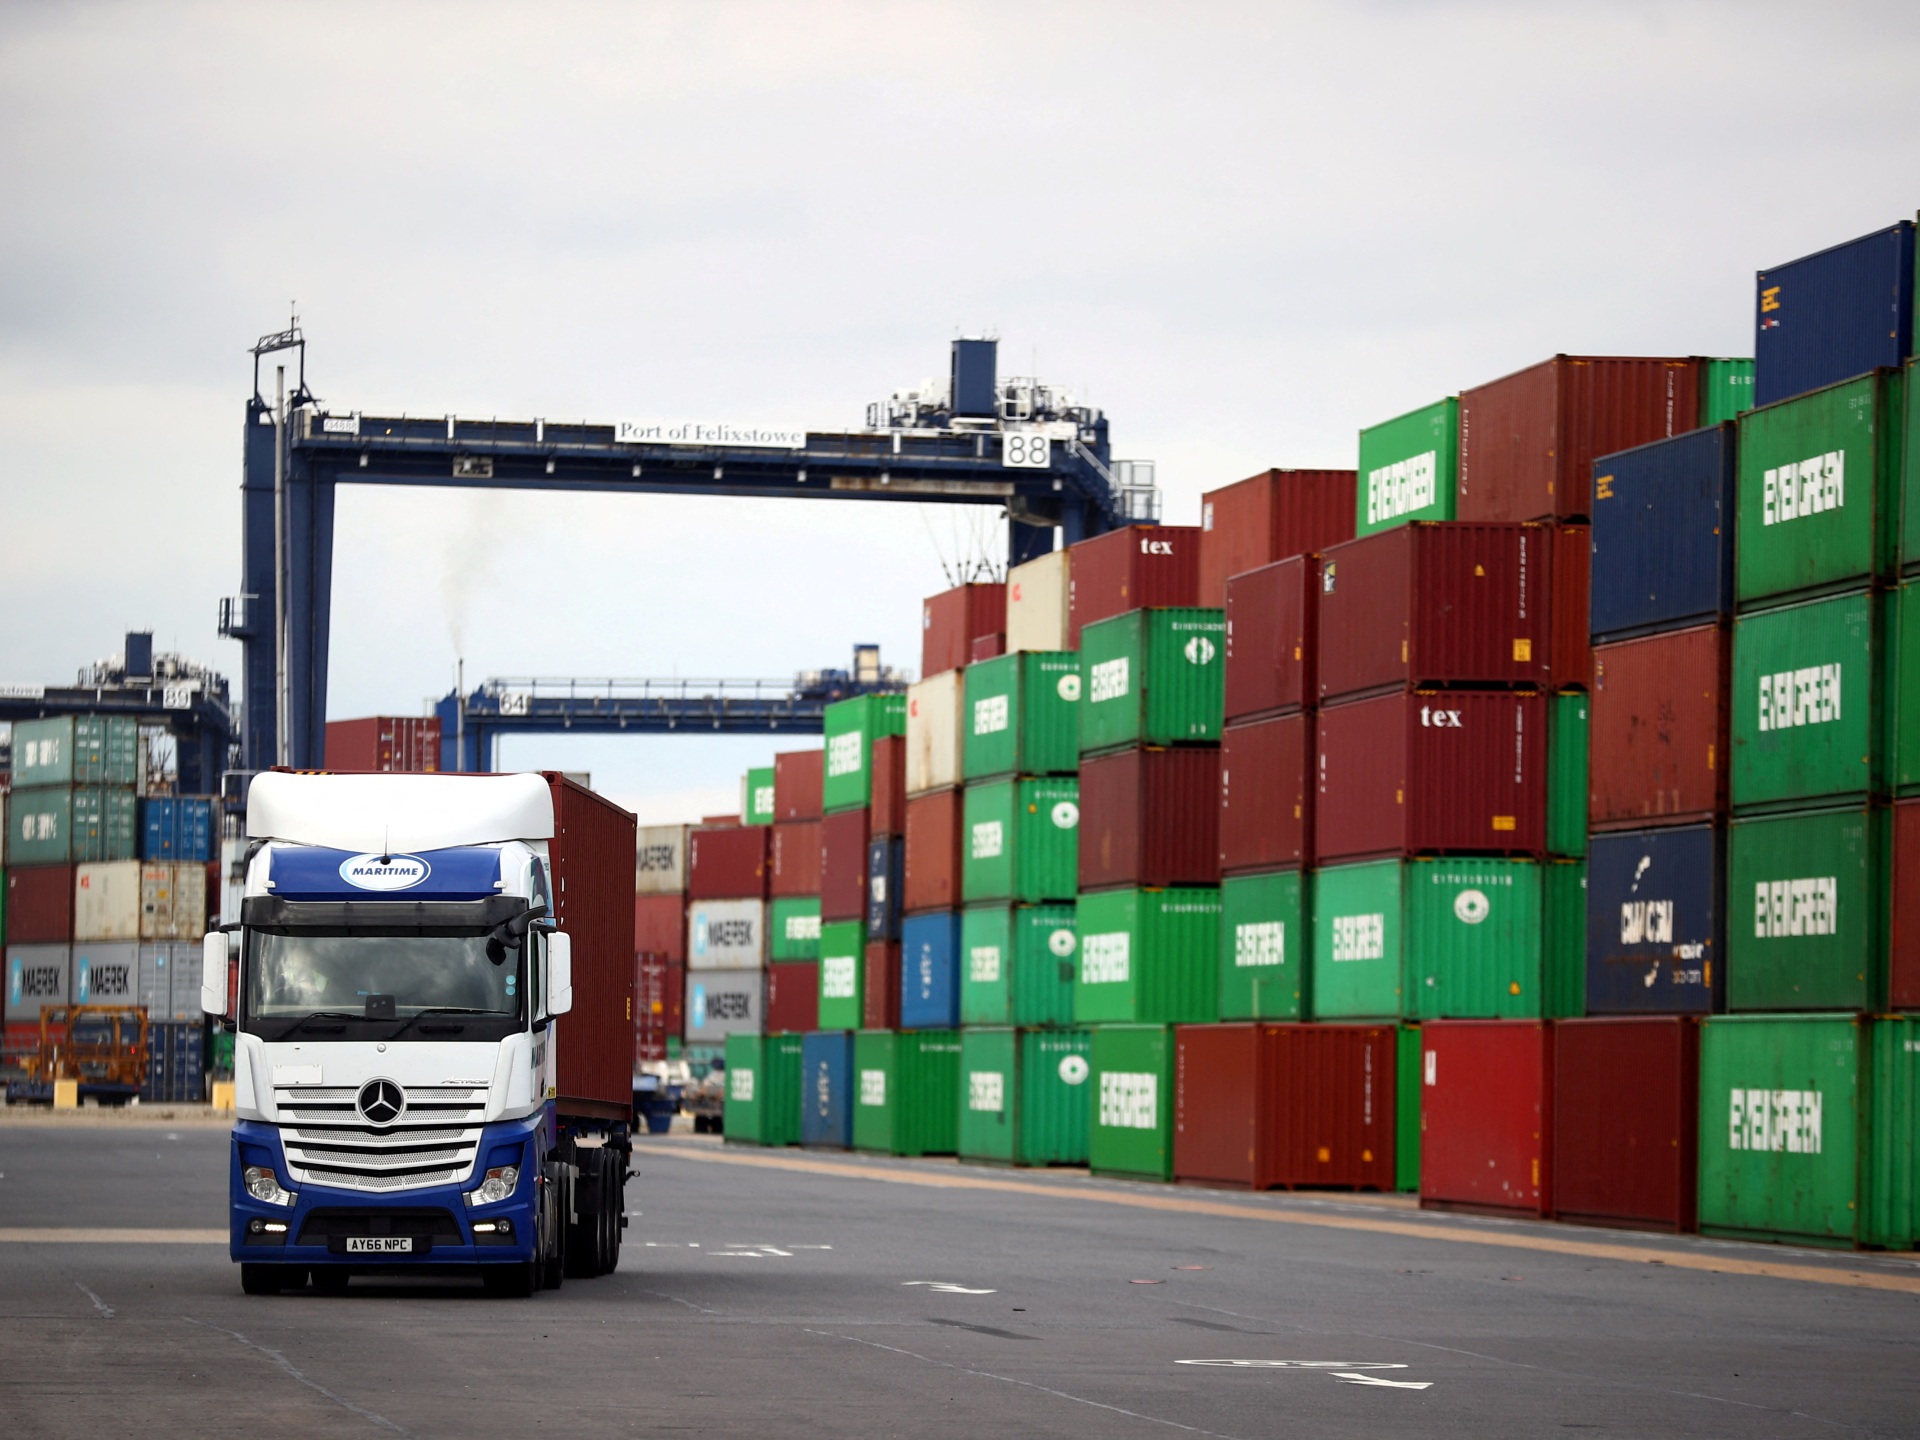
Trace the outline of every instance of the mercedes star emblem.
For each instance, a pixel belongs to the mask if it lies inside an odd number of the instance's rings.
[[[358,1091],[357,1110],[366,1121],[375,1126],[387,1126],[397,1121],[404,1112],[406,1105],[405,1093],[397,1083],[387,1079],[376,1079],[368,1082]]]

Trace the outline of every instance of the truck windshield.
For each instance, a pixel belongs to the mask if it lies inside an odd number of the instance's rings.
[[[409,1035],[423,1035],[431,1028],[459,1029],[465,1038],[495,1038],[517,1027],[523,990],[521,950],[509,950],[502,965],[488,960],[486,932],[399,933],[256,929],[250,931],[246,1016],[248,1029],[273,1040],[295,1028],[305,1038],[324,1038],[328,1032],[363,1039],[386,1035],[416,1019],[424,1023],[409,1026]]]

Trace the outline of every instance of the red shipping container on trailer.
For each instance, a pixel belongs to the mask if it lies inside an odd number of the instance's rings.
[[[1318,697],[1322,703],[1407,687],[1465,685],[1547,685],[1552,674],[1549,567],[1553,538],[1549,528],[1535,525],[1469,525],[1452,522],[1423,522],[1399,526],[1328,548],[1321,556],[1316,668]]]
[[[7,893],[4,926],[6,943],[66,943],[73,939],[76,881],[76,867],[72,865],[12,866],[6,870]]]
[[[1313,853],[1316,864],[1394,855],[1468,853],[1538,856],[1546,844],[1546,698],[1536,692],[1458,691],[1399,693],[1327,707],[1318,713]]]
[[[1708,625],[1594,647],[1594,681],[1589,703],[1589,821],[1595,830],[1707,821],[1727,811],[1730,643],[1726,629]]]
[[[1316,556],[1299,556],[1231,577],[1226,585],[1226,653],[1224,665],[1225,717],[1228,721],[1296,709],[1318,703],[1314,663],[1317,625],[1318,565]]]
[[[906,797],[905,793],[906,743],[903,735],[891,735],[876,739],[872,744],[870,830],[873,835],[900,835],[904,833]]]
[[[768,836],[770,827],[757,825],[725,828],[695,828],[688,841],[688,894],[695,899],[766,898],[768,887]]]
[[[1896,803],[1893,808],[1890,962],[1890,1005],[1898,1010],[1920,1010],[1920,797]]]
[[[432,773],[441,770],[441,727],[438,717],[367,717],[326,723],[324,742],[324,768],[337,771],[363,771],[385,773]]]
[[[1590,620],[1592,551],[1591,527],[1585,524],[1554,525],[1550,567],[1550,622],[1552,629],[1549,653],[1551,687],[1557,691],[1590,688],[1592,664]]]
[[[1219,872],[1219,749],[1212,747],[1178,747],[1169,749],[1139,748],[1083,759],[1079,784],[1079,889],[1086,891],[1110,888],[1217,884]],[[912,884],[913,856],[908,852],[908,884]]]
[[[771,860],[770,893],[776,897],[814,896],[820,894],[823,850],[821,821],[776,822],[771,828]]]
[[[1068,567],[1070,648],[1078,650],[1084,626],[1137,608],[1190,607],[1199,604],[1199,544],[1201,532],[1197,527],[1127,526],[1073,545]]]
[[[906,823],[902,907],[906,913],[958,907],[961,903],[962,790],[955,788],[920,795],[905,801]]]
[[[1696,1208],[1699,1024],[1693,1017],[1656,1017],[1571,1019],[1555,1024],[1553,1038],[1553,1214],[1562,1220],[1680,1232],[1695,1229]]]
[[[1698,362],[1679,358],[1559,356],[1461,394],[1456,515],[1462,521],[1512,521],[1589,518],[1592,466],[1595,459],[1698,427]]]
[[[686,904],[684,895],[675,893],[636,895],[634,907],[634,948],[636,952],[658,953],[673,962],[682,963],[686,957]]]
[[[658,1062],[667,1059],[667,1040],[683,1035],[685,965],[660,954],[641,953],[636,955],[635,1024],[636,1042],[636,1063]]]
[[[859,809],[828,815],[821,822],[822,849],[820,890],[822,922],[865,920],[867,903],[869,816],[867,809]]]
[[[824,749],[779,753],[774,756],[775,786],[775,822],[786,822],[819,820],[822,815]]]
[[[1222,873],[1252,872],[1312,864],[1312,805],[1316,780],[1313,763],[1315,717],[1306,711],[1228,726],[1223,729],[1220,762],[1219,862]]]
[[[1211,608],[1224,605],[1228,578],[1295,556],[1315,552],[1354,536],[1357,472],[1350,470],[1307,470],[1273,469],[1219,490],[1203,493],[1198,576],[1198,599],[1192,603]]]
[[[1421,1025],[1422,1089],[1420,1193],[1422,1208],[1547,1215],[1553,1211],[1553,1024],[1534,1020],[1436,1020]]]
[[[924,600],[921,674],[923,678],[967,665],[975,637],[1005,633],[1006,625],[1006,592],[1003,584],[963,584]]]
[[[899,942],[867,942],[864,953],[862,1001],[863,1005],[863,1025],[869,1029],[898,1029],[900,1024],[901,972],[901,947]]]
[[[804,1033],[818,1029],[818,967],[816,963],[801,961],[769,964],[767,971],[763,1025],[767,1033]]]
[[[574,1008],[557,1022],[557,1099],[560,1113],[624,1118],[631,1115],[635,1036],[635,967],[627,902],[632,893],[637,824],[634,815],[558,772],[543,772],[552,793],[555,833],[549,845],[553,915],[556,926],[571,935]]]

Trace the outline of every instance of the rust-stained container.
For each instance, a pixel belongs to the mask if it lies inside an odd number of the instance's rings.
[[[76,889],[76,867],[71,864],[28,866],[10,866],[5,870],[6,892],[4,931],[7,943],[45,944],[70,942],[73,938]]]
[[[869,821],[870,833],[876,835],[900,835],[904,833],[906,796],[905,781],[907,764],[905,735],[891,735],[875,739],[872,746],[872,784]]]
[[[1552,529],[1540,525],[1414,522],[1327,548],[1320,558],[1316,668],[1318,698],[1323,703],[1409,686],[1546,685],[1551,677],[1550,559],[1553,547]]]
[[[667,1060],[667,1041],[683,1036],[685,966],[657,953],[637,953],[635,959],[636,972],[634,997],[636,1065]]]
[[[958,909],[962,900],[963,791],[955,787],[906,800],[905,851],[902,905],[907,914],[930,910]]]
[[[770,861],[770,895],[777,897],[815,896],[820,893],[822,866],[822,822],[818,820],[776,822],[771,828]]]
[[[1684,1016],[1572,1019],[1555,1025],[1553,1037],[1553,1214],[1561,1220],[1678,1232],[1694,1230],[1698,1156],[1699,1022]]]
[[[1198,527],[1128,526],[1072,545],[1068,567],[1069,621],[1069,649],[1080,649],[1082,629],[1087,625],[1134,609],[1196,606],[1198,589],[1200,531]]]
[[[1514,521],[1589,518],[1592,462],[1597,458],[1696,428],[1698,417],[1698,362],[1690,359],[1559,356],[1461,394],[1457,517],[1464,521]]]
[[[1640,828],[1652,824],[1692,824],[1725,813],[1728,802],[1728,672],[1730,653],[1727,631],[1719,625],[1707,625],[1598,646],[1594,650],[1594,683],[1589,702],[1589,822],[1595,830]]]
[[[1219,862],[1223,875],[1312,865],[1312,814],[1315,783],[1313,760],[1315,717],[1308,712],[1295,713],[1225,727],[1220,755]]]
[[[865,921],[867,912],[869,812],[862,808],[828,815],[821,822],[822,855],[820,888],[822,921]]]
[[[645,894],[636,896],[634,904],[634,949],[636,953],[644,952],[658,954],[675,963],[684,963],[686,956],[686,900],[685,895],[675,894]]]
[[[755,825],[723,828],[695,828],[690,836],[688,854],[688,894],[695,899],[765,898],[768,892],[768,827]]]
[[[1421,1025],[1421,1135],[1420,1204],[1425,1208],[1546,1216],[1553,1211],[1553,1022],[1533,1020],[1430,1020]]]
[[[1081,891],[1217,884],[1219,871],[1219,751],[1211,747],[1180,747],[1168,749],[1138,748],[1084,760],[1080,774],[1079,884]]]
[[[1558,691],[1590,689],[1592,665],[1590,622],[1592,575],[1592,545],[1590,524],[1562,524],[1553,526],[1549,561],[1550,687]]]
[[[902,950],[899,942],[867,942],[864,953],[862,1000],[864,1028],[871,1030],[894,1030],[899,1028],[902,981]]]
[[[1350,539],[1355,529],[1356,472],[1351,470],[1271,470],[1203,495],[1199,547],[1199,588],[1197,600],[1170,603],[1217,607],[1224,605],[1228,578]]]
[[[1458,853],[1540,856],[1546,845],[1547,699],[1538,693],[1458,690],[1398,693],[1326,707],[1317,715],[1317,783],[1314,804],[1314,855],[1317,865],[1377,856]]]
[[[1229,578],[1226,588],[1225,718],[1229,721],[1298,709],[1316,703],[1315,655],[1319,575],[1316,556],[1302,555]]]
[[[1396,1074],[1397,1025],[1253,1024],[1181,1025],[1175,1031],[1174,1179],[1257,1189],[1311,1186],[1391,1191],[1395,1188]]]
[[[557,1101],[560,1113],[628,1119],[631,1115],[634,1056],[634,950],[631,944],[629,903],[636,843],[635,816],[559,772],[545,772],[554,808],[554,831],[549,846],[554,924],[571,936],[574,1008],[558,1022]]]
[[[438,717],[396,717],[382,716],[328,722],[325,727],[325,768],[335,771],[359,771],[383,773],[437,773],[441,768],[441,725]]]
[[[801,961],[770,964],[767,969],[763,1022],[767,1033],[793,1032],[804,1033],[817,1029],[819,977],[817,963]]]
[[[1920,1010],[1920,797],[1899,802],[1893,806],[1892,831],[1892,894],[1890,940],[1890,1005],[1897,1010]]]
[[[1004,584],[964,584],[927,598],[923,603],[923,622],[921,676],[930,677],[945,671],[961,669],[969,663],[974,638],[1006,632],[1006,590]]]
[[[774,756],[775,816],[775,823],[818,820],[822,815],[824,749],[816,749],[779,753]]]

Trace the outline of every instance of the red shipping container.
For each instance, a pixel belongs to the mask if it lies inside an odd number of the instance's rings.
[[[1890,951],[1890,1005],[1897,1010],[1920,1010],[1920,797],[1896,803],[1893,808],[1892,869],[1891,881],[1892,899]]]
[[[328,722],[325,727],[324,768],[339,771],[367,771],[383,773],[432,773],[441,770],[441,727],[438,717],[371,717]]]
[[[1220,753],[1216,747],[1139,748],[1084,759],[1080,773],[1078,850],[1079,887],[1086,891],[1110,888],[1218,884]],[[908,883],[911,888],[913,857],[908,851]]]
[[[775,822],[819,820],[822,814],[823,772],[824,749],[779,753],[774,756],[775,786]]]
[[[38,1053],[40,1042],[40,1025],[36,1022],[7,1024],[0,1028],[0,1078],[4,1078],[10,1071],[24,1072],[27,1057]]]
[[[636,955],[635,1015],[636,1063],[657,1062],[667,1059],[667,1040],[683,1035],[684,986],[685,966],[660,954],[640,953]]]
[[[695,828],[688,840],[688,894],[696,899],[765,898],[768,892],[768,826],[755,825],[724,828]]]
[[[1006,626],[1005,585],[1001,584],[964,584],[927,598],[923,604],[923,625],[921,673],[923,678],[967,665],[975,637],[1004,633]]]
[[[636,895],[634,911],[634,948],[636,952],[658,953],[672,962],[683,963],[686,955],[686,903],[683,895],[677,893]]]
[[[1699,1026],[1693,1017],[1656,1017],[1570,1019],[1555,1025],[1553,1037],[1553,1210],[1556,1218],[1579,1222],[1683,1232],[1696,1228],[1696,1205]]]
[[[822,821],[776,822],[771,828],[771,862],[770,893],[776,897],[816,896],[820,893],[822,869]]]
[[[806,1033],[817,1029],[819,976],[816,962],[776,962],[767,967],[766,990],[763,1024],[767,1033]]]
[[[1392,1025],[1272,1024],[1185,1025],[1176,1028],[1174,1179],[1261,1189],[1317,1186],[1392,1191],[1395,1185],[1395,1098],[1396,1030]]]
[[[1074,544],[1068,565],[1070,649],[1079,649],[1083,626],[1136,608],[1196,606],[1199,602],[1199,527],[1129,526]]]
[[[905,802],[906,821],[902,906],[904,913],[959,908],[961,901],[962,790],[954,788],[914,797]]]
[[[1553,1210],[1553,1025],[1535,1020],[1437,1020],[1420,1026],[1422,1052],[1420,1202],[1423,1208],[1547,1215]]]
[[[868,810],[860,809],[828,815],[821,822],[822,857],[820,878],[821,916],[823,922],[865,920],[867,900],[869,817]]]
[[[906,753],[904,736],[893,735],[876,739],[872,746],[871,833],[875,835],[901,835],[905,826],[905,781]]]
[[[901,945],[897,942],[869,942],[864,951],[863,996],[863,1026],[868,1029],[898,1029],[900,1024],[901,966]]]
[[[1462,691],[1399,693],[1327,707],[1318,713],[1318,780],[1314,804],[1314,856],[1316,864],[1392,855],[1472,853],[1538,856],[1545,850],[1547,699],[1536,692]]]
[[[1594,459],[1696,428],[1698,416],[1698,364],[1688,359],[1560,356],[1461,394],[1456,517],[1468,521],[1512,521],[1587,518],[1590,514],[1591,467]]]
[[[1350,470],[1293,470],[1273,469],[1219,490],[1203,493],[1197,604],[1211,608],[1224,605],[1228,578],[1298,555],[1310,553],[1354,537],[1357,472]]]
[[[4,921],[6,942],[11,943],[66,943],[73,939],[76,872],[74,865],[11,866],[6,871],[7,896]]]
[[[741,824],[741,817],[737,814],[718,814],[701,816],[700,826],[715,829],[739,828]]]
[[[1709,625],[1593,647],[1594,682],[1589,704],[1589,821],[1594,829],[1640,828],[1650,824],[1694,823],[1724,814],[1728,805],[1729,639],[1726,629]]]
[[[545,772],[554,807],[554,834],[549,846],[555,925],[571,935],[574,1008],[557,1022],[557,1102],[560,1113],[629,1120],[634,1062],[634,963],[626,901],[632,894],[636,833],[635,816],[559,772]]]
[[[1318,696],[1322,703],[1407,687],[1465,685],[1546,685],[1550,678],[1549,562],[1553,535],[1546,526],[1425,522],[1400,526],[1328,548],[1321,556],[1316,663]]]
[[[999,657],[1004,654],[1006,637],[1004,632],[976,636],[971,643],[968,663],[974,663]]]
[[[1229,726],[1223,730],[1220,763],[1219,863],[1222,873],[1252,872],[1311,865],[1312,805],[1315,782],[1312,762],[1315,716],[1305,711]]]
[[[1225,719],[1232,720],[1296,709],[1316,702],[1315,656],[1319,580],[1317,556],[1299,556],[1228,579],[1226,600]]]
[[[1550,622],[1552,629],[1549,653],[1551,687],[1557,691],[1591,688],[1592,652],[1590,640],[1590,611],[1592,554],[1590,525],[1583,524],[1554,525],[1550,575]]]

